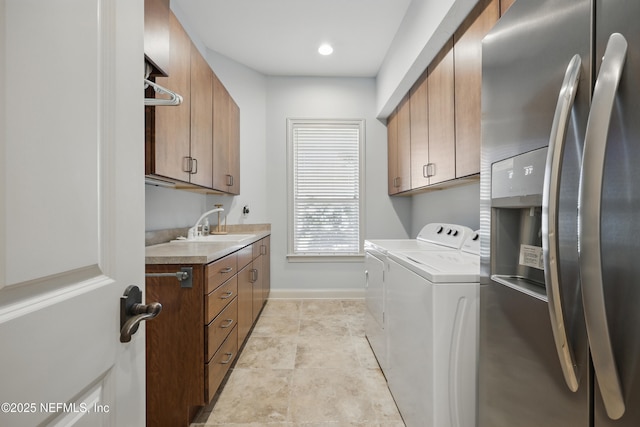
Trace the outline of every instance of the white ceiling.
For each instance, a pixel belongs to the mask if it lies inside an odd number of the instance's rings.
[[[391,43],[402,21],[411,0],[172,0],[172,7],[177,6],[188,21],[186,26],[197,33],[197,35],[208,48],[264,74],[280,76],[343,76],[366,77],[376,76]],[[326,41],[334,46],[334,53],[329,56],[322,56],[317,53],[318,46]]]

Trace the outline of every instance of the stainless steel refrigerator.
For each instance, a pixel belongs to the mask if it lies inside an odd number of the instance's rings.
[[[478,427],[640,427],[640,0],[517,0],[483,41],[481,187],[481,264]]]

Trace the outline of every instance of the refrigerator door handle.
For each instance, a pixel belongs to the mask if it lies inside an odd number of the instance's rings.
[[[584,311],[587,330],[593,363],[604,405],[608,416],[615,420],[621,418],[625,411],[625,405],[622,389],[613,351],[607,317],[604,294],[602,271],[601,246],[601,211],[605,155],[609,128],[617,91],[625,61],[627,49],[627,40],[620,34],[614,33],[609,38],[593,93],[592,104],[587,124],[579,187],[578,210],[578,249]]]
[[[579,383],[578,371],[573,350],[568,338],[568,333],[564,317],[563,304],[558,262],[559,249],[558,232],[558,209],[560,190],[560,179],[562,171],[562,159],[565,145],[566,133],[578,86],[581,69],[581,57],[576,54],[572,58],[567,67],[562,85],[559,93],[550,136],[545,169],[542,205],[542,241],[544,264],[544,273],[547,292],[549,312],[555,344],[565,381],[569,389],[574,392],[578,391]]]

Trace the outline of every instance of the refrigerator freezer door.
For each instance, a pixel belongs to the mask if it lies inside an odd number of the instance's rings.
[[[640,2],[625,0],[595,0],[597,14],[595,22],[596,33],[595,58],[596,73],[601,73],[602,61],[607,43],[613,33],[620,33],[628,42],[626,59],[614,103],[610,124],[607,135],[601,209],[600,237],[603,291],[613,355],[617,367],[626,409],[621,418],[615,421],[607,414],[600,389],[600,379],[597,372],[595,380],[595,427],[636,427],[640,425],[640,334],[640,287],[637,282],[640,275],[640,219],[640,23]]]
[[[505,286],[481,286],[480,295],[481,312],[480,323],[481,358],[478,371],[480,379],[479,420],[478,427],[589,427],[588,368],[583,364],[578,372],[581,376],[580,387],[577,392],[571,392],[565,384],[551,332],[548,308],[546,303]],[[580,352],[583,356],[587,351],[585,342]]]
[[[614,33],[609,40],[595,88],[587,128],[579,188],[578,219],[578,246],[585,318],[594,368],[605,407],[610,418],[618,419],[624,414],[625,405],[616,364],[612,349],[603,289],[601,253],[601,210],[605,154],[607,146],[607,136],[613,110],[615,99],[626,57],[627,45],[626,39],[620,33]]]
[[[479,375],[479,427],[588,427],[590,423],[590,375],[587,340],[582,311],[578,270],[576,205],[580,162],[590,99],[592,63],[590,52],[591,2],[587,0],[528,0],[515,3],[483,41],[481,208],[481,293]],[[565,381],[556,349],[547,302],[494,282],[490,278],[504,262],[495,258],[493,229],[509,237],[496,221],[496,212],[500,210],[503,218],[517,220],[506,207],[491,206],[491,166],[496,162],[543,147],[548,145],[558,96],[569,62],[577,53],[582,63],[579,83],[569,125],[567,129],[558,202],[558,263],[567,339],[574,350],[577,392],[571,391]],[[532,213],[541,207],[532,206]]]

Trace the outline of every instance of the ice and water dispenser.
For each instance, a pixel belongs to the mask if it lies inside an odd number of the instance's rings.
[[[546,299],[542,245],[542,197],[547,151],[545,147],[497,162],[492,165],[491,194],[491,279],[542,299]]]

